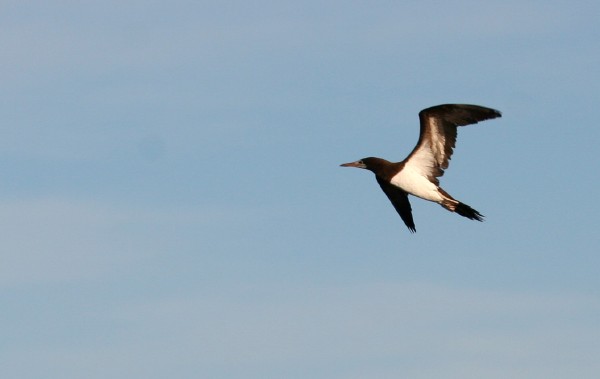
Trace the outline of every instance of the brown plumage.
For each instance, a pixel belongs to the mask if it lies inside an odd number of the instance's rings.
[[[354,162],[342,164],[343,167],[354,167],[367,169],[375,173],[377,181],[410,231],[416,231],[408,198],[409,194],[437,203],[446,209],[473,220],[483,221],[483,217],[480,213],[469,206],[456,200],[440,187],[438,178],[442,176],[448,167],[455,146],[457,134],[457,127],[472,124],[489,119],[501,117],[501,113],[493,109],[475,105],[463,104],[444,104],[424,109],[419,113],[420,125],[420,132],[419,139],[415,147],[405,160],[394,163],[381,158],[370,157]]]

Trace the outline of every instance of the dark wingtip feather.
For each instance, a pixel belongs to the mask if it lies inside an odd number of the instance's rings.
[[[430,115],[438,117],[457,126],[463,126],[480,122],[486,120],[497,118],[502,116],[500,111],[490,108],[472,104],[442,104],[425,109],[420,112],[420,116]]]

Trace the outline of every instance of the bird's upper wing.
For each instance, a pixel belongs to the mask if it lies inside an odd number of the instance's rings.
[[[449,163],[455,145],[457,133],[457,127],[476,123],[480,121],[501,117],[501,113],[493,109],[475,105],[461,104],[444,104],[424,109],[419,113],[420,123],[420,135],[416,146],[406,160],[405,167],[416,170],[438,185],[437,177],[442,176]]]
[[[398,187],[391,184],[378,176],[376,176],[377,181],[384,192],[410,231],[414,233],[416,230],[412,215],[412,211],[410,203],[408,197],[407,193]]]

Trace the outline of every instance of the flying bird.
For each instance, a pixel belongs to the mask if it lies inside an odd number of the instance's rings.
[[[501,113],[496,110],[476,105],[462,104],[444,104],[431,107],[419,112],[420,125],[420,135],[417,144],[407,158],[400,162],[390,162],[382,158],[370,157],[353,162],[342,164],[341,167],[353,167],[371,170],[375,175],[378,183],[410,231],[416,232],[411,206],[408,198],[408,194],[437,203],[447,210],[473,220],[483,221],[483,215],[471,207],[455,199],[439,186],[438,177],[442,176],[447,168],[455,145],[457,133],[457,127],[473,124],[486,120],[501,117]]]

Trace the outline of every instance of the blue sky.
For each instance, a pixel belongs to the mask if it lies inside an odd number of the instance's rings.
[[[0,6],[0,133],[0,224],[2,232],[0,255],[0,377],[21,379],[54,378],[334,378],[596,378],[600,369],[600,271],[597,188],[599,130],[596,116],[600,90],[599,3],[591,1],[316,2],[72,1],[1,1]],[[372,155],[400,161],[410,152],[418,137],[418,110],[448,102],[475,103],[502,110],[504,117],[461,129],[451,165],[441,183],[448,192],[486,215],[486,223],[471,222],[423,200],[411,199],[418,233],[410,235],[369,172],[338,168],[339,164]]]

